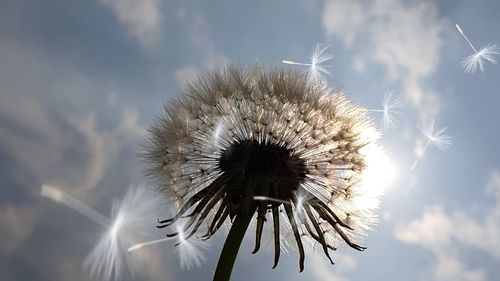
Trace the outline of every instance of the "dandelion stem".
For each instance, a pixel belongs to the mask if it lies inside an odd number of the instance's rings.
[[[411,167],[412,172],[416,167],[420,160],[422,158],[431,142],[432,141],[428,140],[422,151],[422,152],[414,162]]]
[[[462,30],[460,26],[457,24],[456,23],[456,27],[459,32],[464,38],[470,46],[474,51],[477,55],[478,53],[478,52],[472,44],[468,38]]]
[[[213,281],[226,281],[230,280],[231,273],[235,262],[238,251],[247,229],[251,220],[253,216],[253,212],[249,212],[248,214],[238,214],[235,218],[222,250],[218,263],[214,276]]]
[[[312,66],[312,64],[310,63],[301,63],[288,60],[282,60],[282,63],[292,65],[310,66]]]
[[[45,184],[43,184],[41,188],[41,195],[51,199],[66,206],[71,208],[95,222],[106,228],[112,224],[111,220],[94,209],[59,189],[55,187]]]
[[[145,246],[153,245],[156,244],[171,240],[173,239],[168,237],[166,238],[164,238],[153,240],[148,241],[136,244],[128,248],[127,251],[129,252],[137,250]]]

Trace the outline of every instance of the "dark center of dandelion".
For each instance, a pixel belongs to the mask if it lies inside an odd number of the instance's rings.
[[[239,207],[246,205],[250,209],[254,196],[263,196],[283,201],[288,201],[293,198],[293,192],[296,191],[304,180],[306,175],[306,169],[304,161],[298,157],[291,154],[287,148],[273,143],[260,143],[255,140],[244,140],[233,144],[223,152],[219,160],[219,167],[226,179],[226,196],[229,197],[233,205]]]

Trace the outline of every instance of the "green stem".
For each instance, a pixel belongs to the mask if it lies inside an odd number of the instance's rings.
[[[227,237],[220,256],[214,276],[213,281],[226,281],[230,280],[231,273],[235,262],[238,251],[245,234],[253,215],[253,212],[248,213],[250,214],[244,215],[237,214],[232,225],[229,233]]]

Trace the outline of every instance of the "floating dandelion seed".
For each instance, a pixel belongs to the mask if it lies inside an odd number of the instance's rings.
[[[484,72],[484,65],[486,61],[496,64],[497,62],[495,56],[500,54],[500,49],[495,45],[488,45],[484,47],[478,51],[476,49],[458,24],[455,25],[460,34],[461,34],[475,53],[467,57],[462,61],[462,65],[465,69],[465,73],[475,73],[478,69],[482,72]]]
[[[331,75],[328,69],[329,65],[322,65],[327,61],[331,60],[333,57],[332,55],[326,52],[329,47],[329,45],[321,43],[317,43],[313,49],[310,59],[311,59],[311,63],[302,63],[296,62],[289,60],[283,60],[282,63],[292,65],[309,66],[308,71],[308,81],[314,85],[325,81],[325,76],[329,76]]]
[[[413,164],[410,170],[414,170],[418,163],[425,153],[430,144],[433,144],[437,148],[442,151],[446,151],[452,144],[452,138],[448,135],[444,134],[447,128],[445,127],[438,130],[434,132],[434,120],[428,123],[424,123],[422,130],[422,134],[426,137],[427,141],[425,145],[420,154]]]
[[[384,130],[395,127],[397,126],[397,122],[401,119],[401,113],[398,111],[403,105],[398,97],[393,97],[393,91],[389,91],[384,95],[384,99],[382,104],[384,109],[369,109],[366,111],[373,112],[378,112],[383,114],[382,121],[382,126]]]
[[[126,268],[132,275],[144,267],[143,263],[146,258],[145,253],[138,251],[132,253],[126,250],[138,241],[150,240],[155,235],[148,230],[154,229],[155,221],[150,218],[157,216],[160,211],[162,203],[162,198],[144,186],[136,188],[130,188],[122,202],[114,201],[112,207],[112,222],[98,243],[87,257],[84,264],[90,269],[92,275],[100,276],[103,279],[110,280],[113,274],[115,280],[120,279]]]
[[[60,190],[52,186],[43,184],[41,191],[42,196],[48,197],[77,211],[106,228],[105,233],[89,254],[85,260],[84,265],[90,269],[91,275],[95,275],[104,280],[110,280],[113,275],[115,280],[120,279],[126,268],[132,275],[142,268],[145,257],[143,253],[128,253],[124,251],[136,241],[150,239],[152,235],[146,230],[154,228],[154,220],[150,220],[152,216],[156,216],[161,205],[161,197],[154,194],[148,189],[142,186],[132,189],[130,189],[122,202],[114,201],[112,205],[112,214],[110,219],[83,203]]]
[[[131,243],[127,236],[122,235],[124,220],[123,214],[120,214],[118,202],[113,202],[112,209],[112,224],[107,229],[105,233],[89,254],[85,260],[84,265],[90,269],[91,275],[95,275],[105,280],[110,280],[113,275],[116,280],[120,279],[125,267],[128,267],[133,272],[134,268],[137,264],[134,262],[129,260],[128,257],[132,257],[132,255],[127,255],[123,251],[121,245]],[[140,262],[140,259],[135,260]]]
[[[379,136],[369,121],[366,110],[353,105],[342,94],[323,87],[316,87],[308,82],[308,76],[292,70],[265,70],[258,66],[250,69],[229,68],[207,74],[203,80],[187,85],[183,97],[165,106],[165,114],[152,126],[144,157],[148,167],[148,174],[155,179],[165,192],[173,198],[179,208],[174,217],[160,222],[160,229],[183,221],[182,226],[166,237],[181,236],[185,242],[198,232],[205,232],[201,239],[209,239],[230,218],[232,223],[215,272],[214,280],[228,280],[240,245],[251,220],[255,218],[255,253],[260,249],[262,234],[266,221],[273,227],[275,259],[273,267],[278,264],[284,230],[291,229],[299,256],[299,271],[303,270],[305,255],[305,242],[312,241],[321,246],[326,256],[331,260],[329,250],[334,250],[341,240],[354,249],[362,251],[366,248],[359,245],[359,239],[374,222],[373,212],[377,207],[381,188],[364,183],[364,175],[372,152],[380,151],[377,141]],[[383,167],[378,177],[385,177]],[[212,141],[216,135],[217,145]]]

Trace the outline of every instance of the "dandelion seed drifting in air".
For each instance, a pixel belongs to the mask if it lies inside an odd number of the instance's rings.
[[[92,275],[100,276],[102,278],[108,280],[114,275],[115,280],[120,279],[126,268],[132,275],[144,267],[144,262],[146,258],[145,253],[140,251],[134,252],[127,251],[128,248],[138,241],[143,241],[147,239],[151,239],[156,235],[150,230],[154,229],[155,221],[152,217],[157,216],[161,209],[162,205],[161,195],[159,196],[144,186],[129,189],[123,201],[114,201],[112,207],[112,223],[86,259],[84,265],[90,269]]]
[[[368,109],[367,111],[371,112],[375,112],[382,113],[382,126],[384,130],[396,127],[398,122],[401,118],[401,114],[399,111],[403,105],[398,97],[393,96],[393,91],[388,91],[390,92],[385,93],[383,103],[382,101],[383,109]]]
[[[162,203],[161,197],[151,192],[151,190],[142,186],[130,189],[122,202],[114,201],[112,205],[111,219],[103,215],[92,208],[62,191],[52,186],[43,184],[41,191],[42,195],[67,206],[75,210],[101,225],[105,228],[104,234],[86,258],[84,263],[85,267],[89,268],[91,275],[96,276],[103,280],[110,280],[113,276],[115,280],[120,279],[125,271],[129,271],[132,275],[143,268],[143,262],[146,258],[144,253],[138,252],[130,253],[125,250],[137,241],[151,239],[152,233],[147,230],[154,229],[155,222],[151,217],[157,215]]]
[[[452,140],[450,136],[445,133],[446,127],[440,129],[436,131],[434,129],[434,120],[428,123],[424,123],[422,130],[422,134],[426,137],[427,141],[419,155],[411,167],[413,171],[425,153],[428,148],[431,144],[437,148],[442,151],[446,151],[452,144]]]
[[[304,63],[296,62],[289,60],[283,60],[282,62],[285,64],[293,65],[308,66],[308,79],[311,84],[315,85],[325,81],[326,76],[330,76],[331,75],[328,69],[330,66],[322,64],[334,58],[327,51],[330,45],[322,43],[317,43],[313,49],[310,59],[312,61],[309,63]]]
[[[178,211],[172,218],[160,221],[160,228],[176,225],[183,219],[182,226],[166,236],[171,237],[182,236],[183,240],[191,239],[199,232],[206,233],[200,238],[209,239],[230,219],[231,228],[224,244],[213,280],[228,280],[240,245],[251,220],[255,219],[255,245],[253,253],[259,252],[264,225],[271,224],[274,240],[274,268],[278,263],[281,247],[282,232],[290,228],[299,258],[299,271],[303,270],[305,254],[304,241],[313,241],[320,246],[331,262],[329,251],[342,241],[354,249],[361,251],[366,248],[359,245],[360,238],[374,222],[374,211],[378,207],[379,185],[368,188],[369,184],[362,184],[369,159],[372,153],[380,150],[378,144],[379,135],[370,122],[367,111],[353,104],[340,93],[310,84],[309,76],[294,70],[267,70],[259,66],[242,70],[231,66],[226,69],[208,73],[198,81],[187,86],[182,97],[165,106],[165,112],[150,129],[150,133],[144,156],[148,173],[176,203]],[[384,177],[384,166],[376,176]]]
[[[494,64],[498,63],[495,57],[500,54],[500,49],[495,45],[488,45],[484,47],[478,51],[476,49],[458,24],[456,24],[456,27],[459,32],[467,42],[474,52],[473,54],[467,57],[462,61],[462,65],[465,69],[465,73],[475,73],[478,69],[482,72],[484,72],[484,68],[485,62],[489,61]]]

